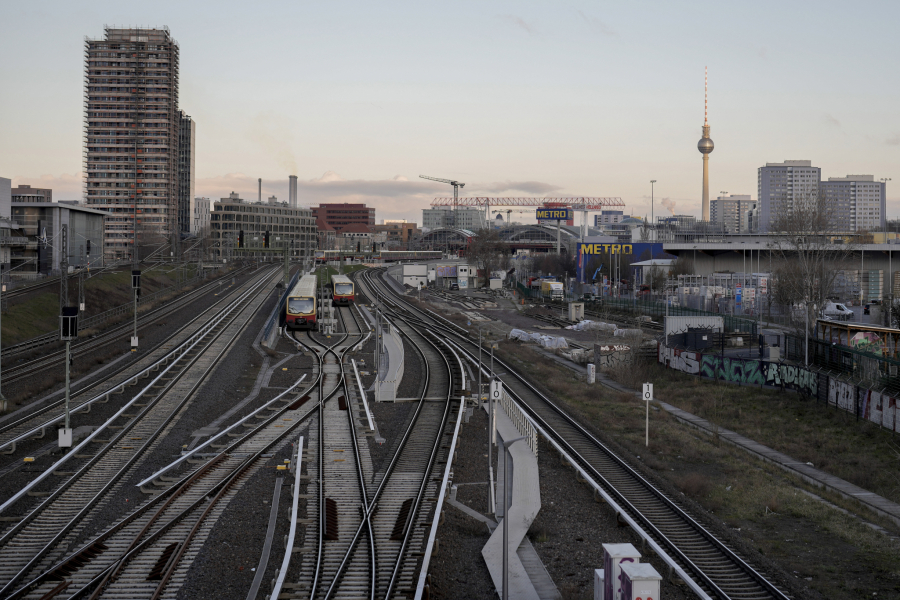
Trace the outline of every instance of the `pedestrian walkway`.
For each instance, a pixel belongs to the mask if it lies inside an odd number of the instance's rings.
[[[714,426],[709,421],[657,399],[659,406],[671,414],[682,423],[692,426],[711,435],[715,434],[725,441],[799,477],[808,483],[838,493],[849,499],[856,500],[877,514],[889,518],[900,526],[900,505],[872,492],[868,491],[842,479],[815,468],[811,465],[802,462],[730,430]],[[640,392],[622,385],[610,379],[598,370],[596,376],[598,383],[626,394],[640,396]],[[560,357],[539,349],[544,354],[558,363],[586,376],[586,368]]]
[[[381,338],[384,351],[380,357],[380,364],[375,365],[378,373],[374,387],[376,401],[396,401],[398,389],[404,373],[404,348],[398,332],[392,325],[382,322],[382,334]],[[361,311],[367,320],[377,329],[376,320],[367,307],[362,306]]]

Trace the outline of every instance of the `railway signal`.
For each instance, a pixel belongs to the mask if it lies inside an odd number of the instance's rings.
[[[268,249],[270,246],[270,232],[267,230],[264,235],[264,248]]]
[[[238,241],[238,248],[244,248],[244,232],[243,230],[239,230]]]
[[[645,444],[648,448],[649,444],[649,404],[653,399],[653,383],[643,383],[643,398],[646,402],[646,430],[646,437]]]
[[[136,269],[132,271],[132,283],[134,302],[134,316],[133,335],[131,338],[131,351],[135,352],[138,346],[137,322],[138,318],[138,298],[140,294],[141,282],[141,271]]]

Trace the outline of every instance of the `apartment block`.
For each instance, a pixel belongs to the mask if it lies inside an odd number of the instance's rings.
[[[795,200],[804,200],[818,195],[821,178],[821,168],[811,166],[811,161],[805,160],[789,160],[782,163],[768,163],[763,167],[758,168],[759,233],[764,233],[768,232],[773,221],[781,209],[789,209],[793,204]]]
[[[192,204],[195,197],[195,139],[196,125],[192,118],[183,111],[179,110],[178,115],[179,134],[178,143],[178,216],[177,220],[178,226],[178,231],[181,236],[186,236],[193,233],[191,228],[193,209]]]
[[[853,232],[858,231],[874,231],[883,230],[886,224],[886,187],[884,181],[875,181],[873,175],[848,175],[844,177],[832,177],[821,183],[827,204],[833,212],[836,222],[840,224],[842,230]]]
[[[109,213],[105,226],[103,246],[105,257],[113,259],[133,259],[136,246],[162,242],[178,231],[179,159],[180,116],[178,110],[179,70],[179,47],[167,28],[123,28],[105,27],[103,39],[85,39],[84,55],[85,65],[84,205]]]
[[[203,197],[196,197],[192,203],[191,232],[192,235],[201,235],[209,229],[210,223],[210,219],[211,203],[209,198]]]
[[[737,195],[733,194],[728,196],[720,196],[710,202],[710,222],[724,224],[725,232],[730,234],[751,232],[753,220],[747,213],[757,208],[757,202],[748,195]]]

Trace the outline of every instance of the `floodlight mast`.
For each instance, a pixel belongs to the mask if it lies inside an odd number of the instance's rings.
[[[421,175],[418,177],[425,179],[448,184],[453,186],[454,201],[453,202],[453,227],[456,227],[456,212],[458,209],[459,188],[465,187],[465,184],[457,181]]]

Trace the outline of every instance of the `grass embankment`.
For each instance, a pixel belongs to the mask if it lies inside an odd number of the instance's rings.
[[[319,285],[324,285],[330,283],[332,275],[339,274],[338,268],[329,266],[321,267],[316,270]],[[341,274],[348,275],[353,272],[368,268],[364,265],[347,265],[341,268]]]
[[[551,363],[531,346],[501,341],[499,354],[565,406],[607,443],[656,475],[663,486],[679,491],[721,520],[751,555],[758,551],[810,589],[807,597],[854,598],[877,592],[879,597],[889,597],[900,591],[900,552],[887,536],[806,494],[802,482],[732,446],[679,423],[664,410],[651,410],[650,446],[645,448],[645,405],[635,397],[597,385],[589,386],[576,375]],[[828,463],[830,473],[880,469],[885,473],[858,474],[890,493],[892,474],[896,485],[897,463],[882,455],[888,446],[843,417],[815,406],[805,406],[798,396],[716,384],[689,377],[670,377],[669,372],[657,373],[652,363],[627,368],[633,379],[654,382],[656,398],[683,405],[685,409],[702,415],[764,443],[794,434],[796,440],[784,448],[797,455]],[[834,502],[857,510],[861,507],[825,492],[816,492]]]
[[[48,291],[31,295],[16,303],[10,303],[8,310],[2,317],[2,345],[6,346],[18,343],[58,329],[59,299],[59,291]],[[131,285],[131,271],[129,267],[119,271],[105,273],[84,280],[85,308],[84,316],[89,317],[133,301]],[[188,265],[187,271],[182,270],[180,275],[170,267],[165,267],[144,271],[141,280],[142,294],[147,295],[175,285],[179,277],[190,279],[195,275],[196,265]],[[77,304],[78,296],[78,277],[70,277],[68,293],[71,306]],[[148,310],[149,306],[143,305],[140,310]]]

